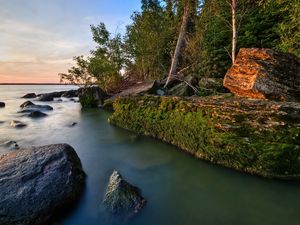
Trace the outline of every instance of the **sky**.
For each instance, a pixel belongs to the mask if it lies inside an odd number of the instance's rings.
[[[58,73],[65,72],[73,65],[72,60],[73,56],[86,55],[94,47],[89,25],[93,24],[96,25],[101,22],[105,23],[109,31],[113,34],[117,32],[125,33],[125,26],[131,22],[130,17],[133,12],[140,9],[140,0],[0,0],[0,83],[55,83],[59,82],[59,78]]]

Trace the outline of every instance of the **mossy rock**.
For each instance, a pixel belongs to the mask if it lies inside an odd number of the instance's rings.
[[[118,98],[113,102],[114,112],[109,119],[110,123],[140,134],[154,137],[176,146],[199,158],[237,170],[272,178],[291,179],[300,179],[300,122],[300,103],[278,102],[259,100],[250,100],[226,96],[195,97],[190,98],[149,96]]]
[[[142,197],[138,188],[126,182],[118,171],[114,171],[110,177],[110,178],[104,198],[103,202],[107,209],[112,213],[117,214],[115,213],[122,214],[128,214],[128,216],[135,214],[141,210],[147,201]]]

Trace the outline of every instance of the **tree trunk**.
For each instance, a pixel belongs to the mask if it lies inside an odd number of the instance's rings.
[[[175,51],[173,56],[171,66],[166,83],[164,87],[166,88],[169,82],[172,77],[173,76],[177,74],[177,70],[179,59],[180,56],[183,48],[186,34],[188,23],[190,13],[188,12],[190,11],[189,8],[190,8],[188,2],[185,6],[184,11],[182,22]]]
[[[232,0],[231,8],[232,10],[232,64],[234,64],[236,60],[236,55],[237,39],[237,33],[236,16],[237,4],[237,0]]]

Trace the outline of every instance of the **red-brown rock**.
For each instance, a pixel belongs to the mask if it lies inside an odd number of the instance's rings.
[[[281,53],[268,49],[246,48],[239,49],[240,50],[235,64],[230,68],[225,76],[224,82],[224,86],[237,96],[259,99],[269,99],[289,101],[300,101],[300,59],[288,53]]]

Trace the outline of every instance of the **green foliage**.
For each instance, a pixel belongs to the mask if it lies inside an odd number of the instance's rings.
[[[111,38],[109,33],[103,23],[101,23],[97,26],[91,26],[91,30],[93,35],[93,39],[97,45],[96,49],[91,51],[91,55],[85,59],[83,56],[75,57],[74,58],[76,65],[69,69],[67,74],[60,74],[61,80],[64,81],[68,81],[74,84],[78,84],[83,85],[86,87],[96,84],[108,92],[116,87],[121,80],[121,76],[120,72],[123,67],[125,63],[125,58],[123,48],[123,43],[120,34],[117,34],[115,37]]]
[[[259,131],[255,127],[257,116],[250,118],[240,110],[226,114],[222,108],[217,108],[209,107],[209,104],[201,106],[180,98],[146,96],[142,97],[120,98],[113,103],[114,111],[113,115],[109,119],[110,123],[114,124],[137,133],[154,137],[177,146],[199,158],[207,160],[228,167],[247,172],[269,177],[300,176],[300,151],[299,147],[300,141],[299,137],[300,131],[298,127],[287,126]],[[221,123],[226,127],[238,127],[234,129],[219,129]]]

